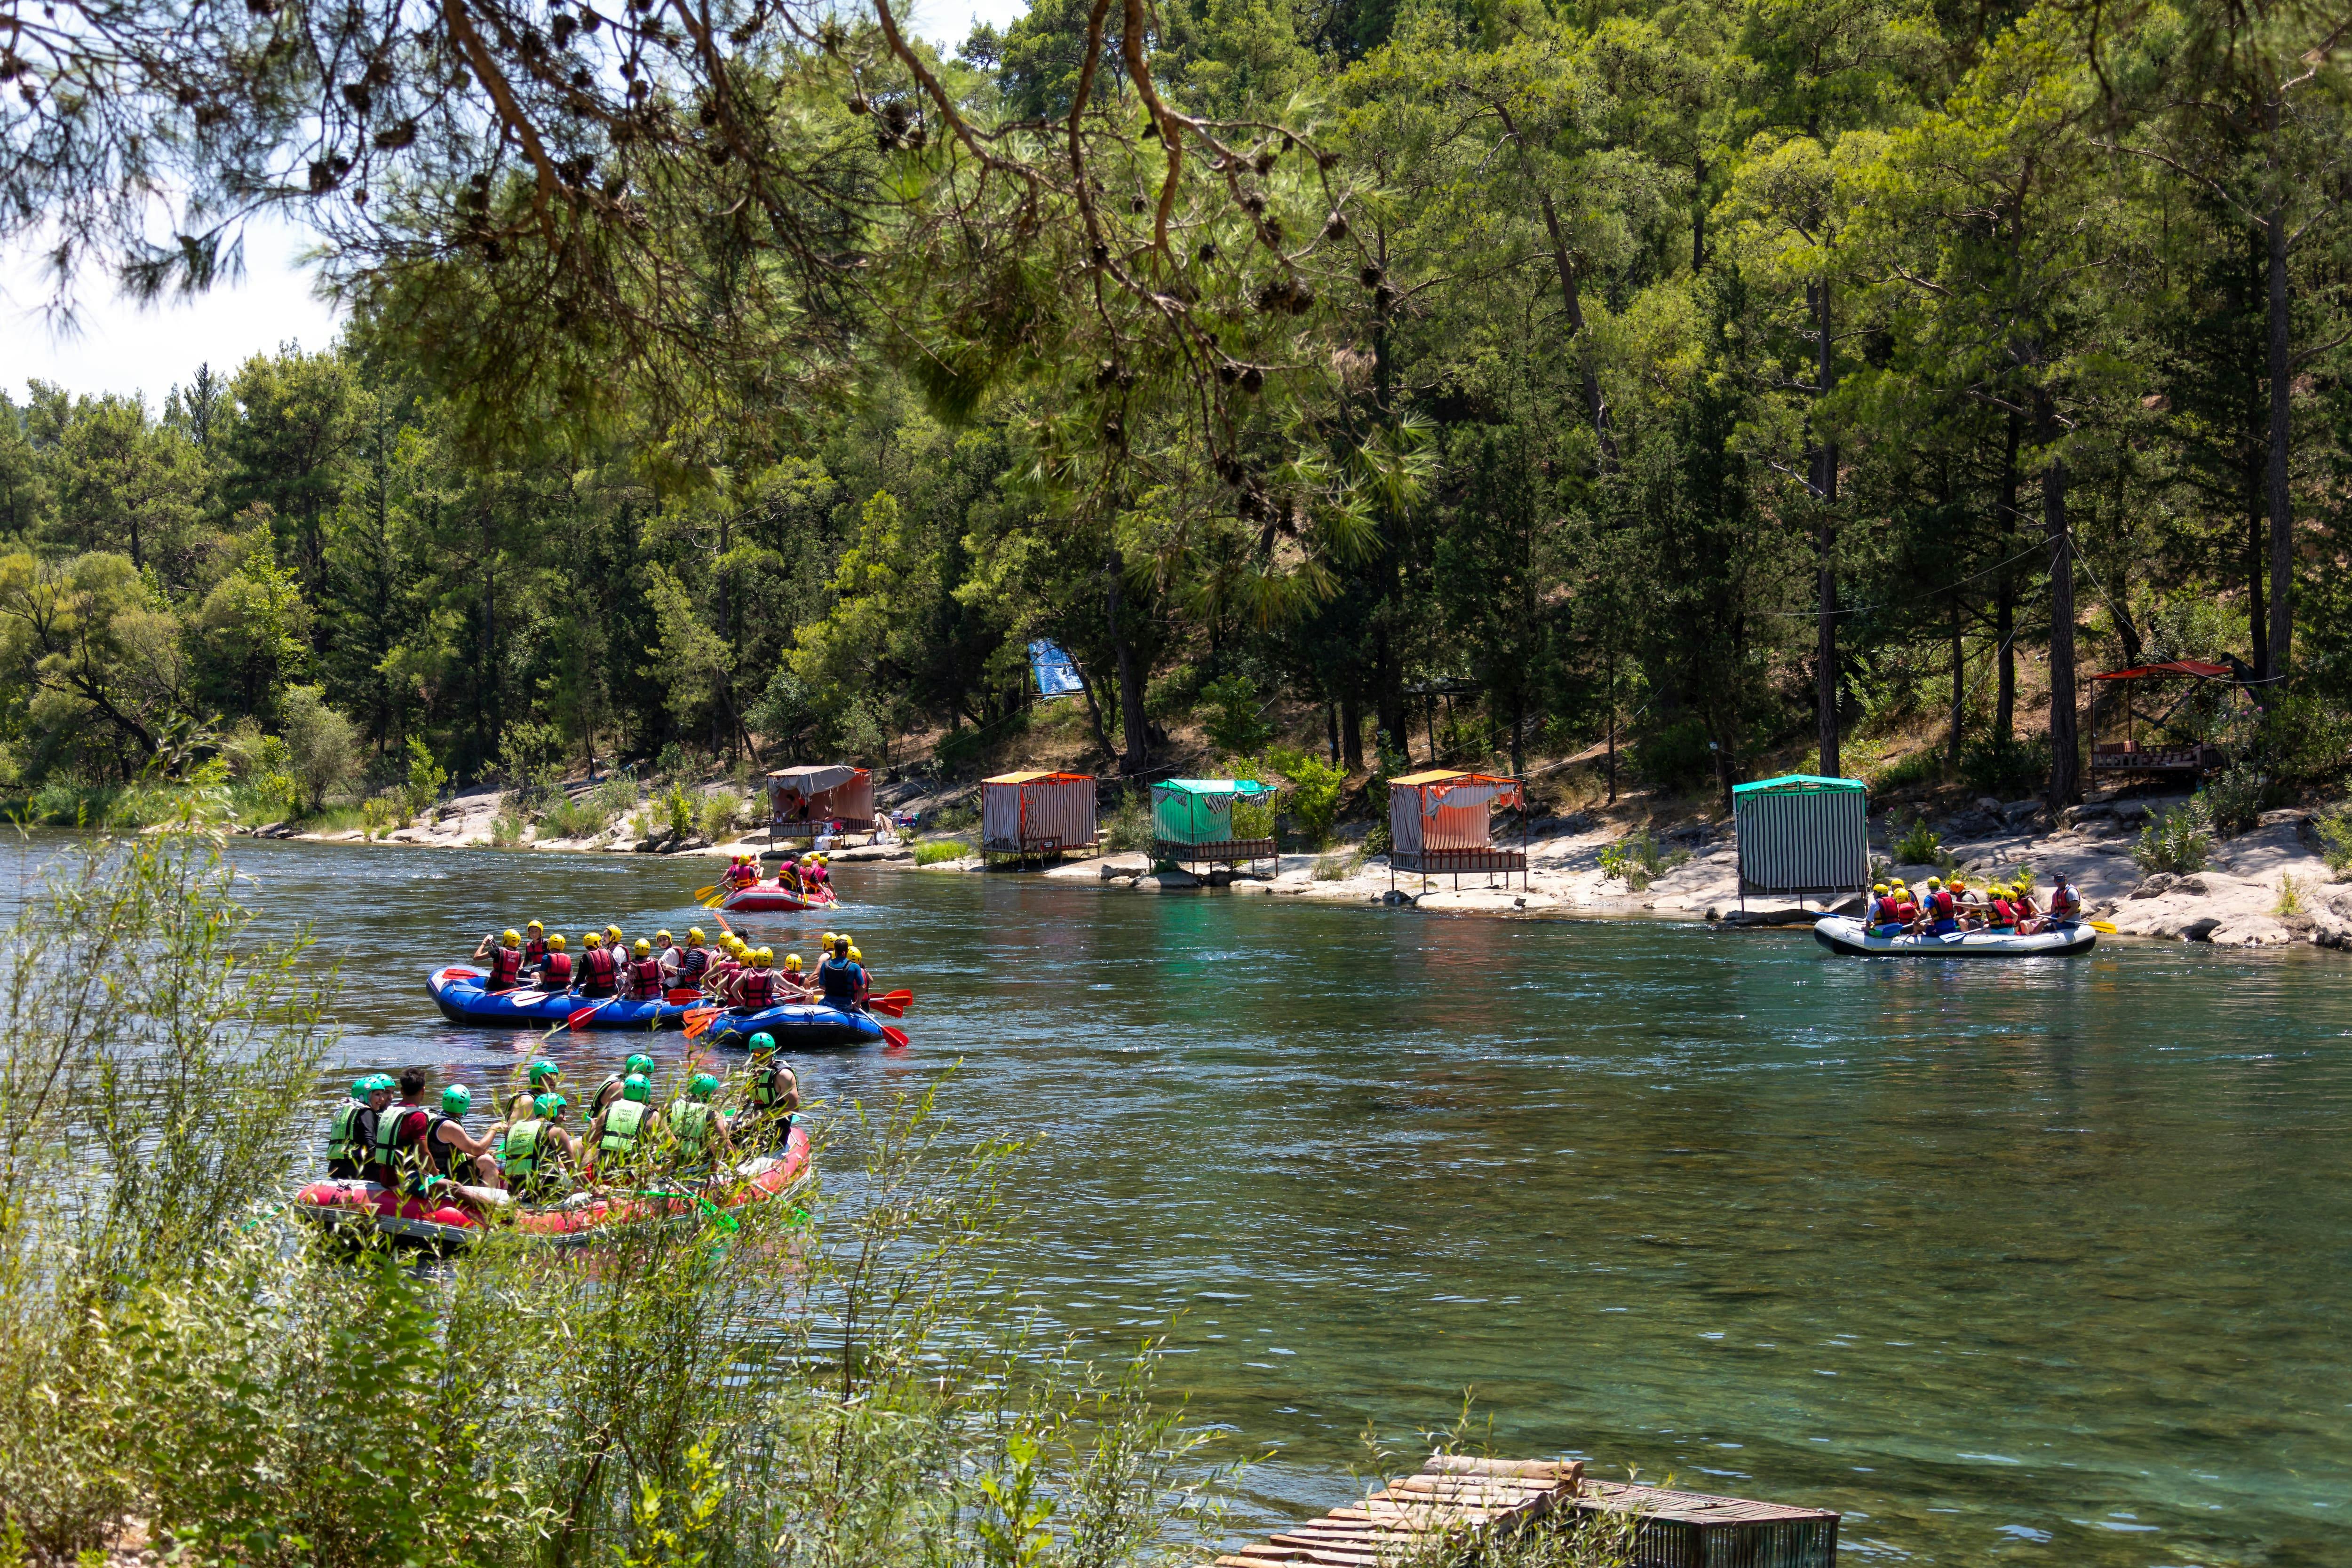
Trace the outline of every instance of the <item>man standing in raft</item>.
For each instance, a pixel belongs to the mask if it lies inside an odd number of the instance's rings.
[[[833,951],[817,966],[816,988],[824,1004],[845,1012],[862,1011],[870,983],[861,965],[852,956],[849,935],[839,932],[833,936]]]

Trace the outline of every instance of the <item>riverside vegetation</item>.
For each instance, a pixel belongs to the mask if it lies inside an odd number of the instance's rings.
[[[1107,1568],[1169,1560],[1182,1535],[1215,1528],[1223,1469],[1155,1390],[1153,1349],[1103,1368],[1038,1341],[988,1271],[1020,1239],[1007,1185],[1018,1146],[952,1133],[929,1093],[835,1109],[819,1166],[845,1165],[831,1186],[718,1221],[625,1233],[584,1254],[533,1253],[507,1235],[434,1269],[318,1238],[281,1214],[315,1128],[314,1088],[334,1045],[323,976],[299,944],[256,944],[206,817],[223,809],[219,795],[186,797],[176,832],[79,841],[44,867],[7,938],[7,1030],[0,1049],[0,1563],[82,1563],[131,1531],[174,1562],[251,1564],[973,1564],[977,1568]],[[1621,1562],[1617,1535],[1547,1531],[1510,1548],[1532,1564]]]
[[[467,782],[623,755],[930,761],[967,777],[1026,727],[1025,643],[1050,636],[1072,655],[1083,690],[1055,714],[1068,758],[1141,779],[1189,723],[1242,756],[1277,741],[1360,780],[1383,742],[1513,768],[1613,737],[1634,780],[1717,791],[1770,761],[2073,800],[2082,779],[2074,683],[2092,664],[2235,657],[2264,695],[2231,740],[2273,802],[2336,781],[2352,737],[2352,595],[2346,576],[2347,154],[2352,118],[2341,17],[2331,7],[1715,0],[1695,5],[1040,4],[947,52],[907,35],[887,3],[839,16],[795,0],[726,0],[682,34],[659,11],[489,0],[481,26],[382,3],[202,12],[147,0],[95,26],[11,35],[0,239],[40,235],[68,299],[79,267],[110,264],[142,292],[208,283],[257,203],[309,225],[352,322],[342,340],[187,371],[160,408],[96,389],[10,388],[0,433],[0,780],[57,818],[219,737],[244,789],[311,813],[407,800],[415,758]],[[2227,716],[2194,702],[2171,716],[2177,738],[2214,738]],[[163,229],[138,204],[162,189],[198,203]],[[122,178],[101,149],[136,146],[152,177]]]

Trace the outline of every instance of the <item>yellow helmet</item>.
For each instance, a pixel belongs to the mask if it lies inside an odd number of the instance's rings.
[[[848,956],[853,961],[862,961],[862,952],[853,945],[849,949]]]
[[[663,945],[670,945],[674,940],[671,933],[666,929],[657,931],[654,939],[657,943]]]
[[[634,952],[637,956],[642,957],[649,956],[652,951],[652,945],[647,939],[640,938],[635,943]]]
[[[771,948],[762,946],[754,955],[754,962],[759,967],[768,967],[772,961],[772,952]]]
[[[564,952],[566,947],[566,939],[562,934],[557,933],[550,935],[547,939],[550,949],[554,952]]]
[[[1891,892],[1887,883],[1880,883],[1874,885],[1872,890],[1874,894],[1883,895]]]
[[[835,934],[831,939],[834,946],[837,948],[851,945],[852,939],[848,933],[843,932]]]
[[[527,923],[526,930],[535,932],[543,930],[542,923],[535,919]]]
[[[1941,879],[1936,876],[1931,876],[1927,880],[1926,886],[1930,890],[1936,890],[1943,886]]]
[[[699,928],[689,928],[688,935],[689,941],[696,946],[701,946],[706,941],[705,933]]]
[[[582,942],[584,949],[593,948],[602,944],[604,939],[596,933],[593,931],[583,936]]]
[[[796,953],[787,955],[784,963],[784,967],[789,972],[800,972],[803,967],[802,956]]]
[[[824,948],[829,949],[835,944],[836,938],[835,934],[830,931],[823,933],[822,942]]]
[[[605,935],[610,938],[616,941],[623,939],[623,931],[616,925],[608,925],[605,929]]]
[[[501,939],[503,946],[510,948],[520,946],[522,939],[519,932],[509,927],[503,934]]]

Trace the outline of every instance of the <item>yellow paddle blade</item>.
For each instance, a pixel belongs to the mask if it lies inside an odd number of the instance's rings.
[[[717,890],[717,884],[711,884],[695,891],[690,896],[695,900],[698,901],[710,897]]]
[[[2110,922],[2099,920],[2084,922],[2093,929],[2100,934],[2112,936],[2118,934],[2116,925]]]

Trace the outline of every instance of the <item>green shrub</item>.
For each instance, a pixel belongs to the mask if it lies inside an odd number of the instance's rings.
[[[2200,796],[2161,816],[2143,830],[2132,852],[2134,860],[2147,872],[2195,873],[2205,869],[2212,844],[2212,835]]]
[[[673,840],[680,840],[691,836],[697,829],[699,800],[681,784],[673,782],[660,798],[660,825],[666,831],[666,836]]]
[[[1203,685],[1199,695],[1211,710],[1203,725],[1208,740],[1219,753],[1231,756],[1254,755],[1275,734],[1274,727],[1261,717],[1262,705],[1254,682],[1237,672]]]
[[[2013,737],[2003,739],[1987,738],[1969,741],[1963,747],[1958,771],[1961,780],[1972,794],[1994,796],[2006,800],[2027,795],[2047,786],[2052,769],[2053,753],[2046,736],[2024,741]]]
[[[698,824],[703,836],[713,843],[722,842],[733,836],[740,822],[744,819],[749,802],[740,795],[722,791],[706,797],[701,805]]]
[[[1687,852],[1680,849],[1665,853],[1646,827],[1601,848],[1599,863],[1604,877],[1622,879],[1632,892],[1647,891],[1656,877],[1690,859]]]
[[[1945,755],[1940,747],[1927,745],[1876,768],[1864,770],[1864,776],[1871,789],[1882,793],[1940,783],[1944,776]]]
[[[2347,872],[2352,872],[2352,806],[2341,806],[2317,814],[2312,824],[2319,841],[2323,856],[2336,880],[2342,880]]]
[[[1312,868],[1311,875],[1313,880],[1325,882],[1345,880],[1360,870],[1366,857],[1360,849],[1354,850],[1339,849],[1326,852],[1318,856]]]
[[[666,744],[658,753],[653,771],[655,779],[674,783],[683,779],[689,771],[691,766],[686,748],[678,742],[674,740]]]
[[[399,816],[394,802],[381,796],[373,796],[362,804],[362,827],[367,841],[372,841],[399,825]]]
[[[413,819],[428,810],[437,800],[449,778],[421,737],[412,734],[406,738],[407,768],[404,802],[406,818]]]
[[[1300,833],[1310,847],[1319,849],[1328,842],[1346,781],[1344,771],[1306,752],[1277,747],[1267,753],[1267,760],[1291,785],[1288,808]]]
[[[1106,852],[1125,852],[1149,849],[1153,839],[1148,794],[1131,791],[1122,796],[1119,804],[1100,824],[1101,841]]]
[[[598,807],[592,795],[577,799],[561,798],[546,808],[540,820],[541,838],[576,840],[599,837],[610,827],[612,816]]]
[[[2277,700],[2259,715],[2256,747],[2265,771],[2282,785],[2296,788],[2321,787],[2343,778],[2352,762],[2352,715],[2313,696],[2292,696]]]
[[[2302,914],[2301,890],[2292,874],[2281,876],[2273,914],[2280,916],[2289,916]]]
[[[1890,852],[1895,864],[1904,865],[1940,864],[1946,856],[1937,838],[1923,816],[1914,819],[1901,834],[1891,841]]]
[[[915,862],[919,867],[962,859],[973,853],[972,846],[967,841],[956,839],[925,841],[915,846]]]
[[[2195,797],[2201,804],[2205,820],[2218,835],[2226,839],[2253,828],[2264,806],[2270,781],[2249,762],[2233,762],[2206,782]]]

